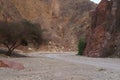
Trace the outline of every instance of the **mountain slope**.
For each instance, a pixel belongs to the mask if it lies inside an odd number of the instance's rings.
[[[20,15],[18,10],[17,10],[15,6],[11,1],[12,0],[0,0],[0,21],[18,21],[22,20],[22,19],[21,15]]]
[[[78,40],[81,37],[79,36],[85,35],[86,30],[89,24],[89,11],[93,9],[94,9],[95,6],[96,5],[88,0],[1,0],[4,2],[8,1],[9,2],[4,4],[1,6],[6,6],[5,4],[10,4],[15,7],[13,8],[7,9],[6,7],[5,11],[6,10],[14,13],[14,9],[16,11],[16,15],[14,17],[18,18],[19,19],[18,17],[20,17],[24,18],[33,22],[37,22],[37,23],[41,24],[42,28],[47,30],[44,33],[44,38],[48,40],[48,46],[47,44],[48,49],[57,48],[55,49],[64,50],[74,50],[78,49],[76,48]]]

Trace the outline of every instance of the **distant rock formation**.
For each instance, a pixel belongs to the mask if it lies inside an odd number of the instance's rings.
[[[116,16],[116,14],[113,14],[113,11],[116,11],[114,10],[113,9],[113,4],[115,9],[116,7],[115,4],[116,3],[114,0],[114,2],[111,0],[101,0],[101,1],[95,10],[96,11],[93,11],[89,14],[91,14],[91,28],[90,26],[89,34],[87,36],[87,44],[86,48],[84,52],[84,55],[91,57],[105,57],[115,54],[116,51],[118,52],[119,51],[120,51],[120,47],[120,43],[117,42],[117,44],[115,42],[117,41],[115,40],[119,41],[120,39],[118,39],[120,37],[116,36],[115,35],[115,34],[118,35],[119,31],[120,33],[120,28],[118,27],[119,29],[115,28],[118,24],[117,23],[116,25],[116,21],[118,21],[120,20],[116,20],[115,16]],[[117,15],[118,16],[117,18],[119,18],[119,16],[120,14]],[[119,50],[118,51],[117,51],[116,46]],[[120,9],[120,8],[118,8],[116,9]],[[117,10],[117,12],[118,11],[120,10]],[[119,45],[119,46],[118,46],[116,45]],[[117,22],[118,23],[120,22]]]

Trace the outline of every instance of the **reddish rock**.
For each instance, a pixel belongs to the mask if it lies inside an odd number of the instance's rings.
[[[20,70],[24,69],[24,66],[22,64],[11,61],[5,60],[0,60],[0,67],[6,68],[10,68]]]
[[[101,0],[100,4],[99,4],[95,10],[96,11],[92,11],[91,14],[92,18],[91,19],[91,27],[88,35],[87,36],[87,45],[85,50],[84,55],[92,57],[105,57],[111,54],[112,53],[109,53],[105,52],[106,45],[107,47],[108,45],[109,39],[111,38],[110,29],[110,24],[109,25],[108,22],[110,23],[110,21],[112,21],[108,19],[111,19],[112,15],[111,17],[112,13],[111,11],[112,9],[112,3],[114,2],[106,0]],[[109,46],[110,48],[110,45]]]
[[[0,60],[0,67],[7,67],[9,66],[2,61],[4,60]]]

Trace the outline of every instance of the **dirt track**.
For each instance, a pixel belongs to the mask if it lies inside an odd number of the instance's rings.
[[[9,58],[8,60],[16,61],[17,62],[22,63],[25,67],[25,69],[23,70],[18,71],[18,70],[7,69],[1,68],[0,71],[0,80],[120,80],[120,59],[104,58],[105,59],[97,58],[89,58],[77,56],[74,54],[47,54],[31,53],[30,56],[33,56],[29,58]]]

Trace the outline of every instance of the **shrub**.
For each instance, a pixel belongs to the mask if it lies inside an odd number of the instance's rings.
[[[14,50],[15,49],[20,46],[22,45],[23,46],[28,46],[30,44],[34,44],[32,45],[39,46],[42,42],[42,31],[40,25],[35,23],[32,23],[28,21],[23,21],[25,22],[13,23],[0,22],[0,44],[3,44],[8,50],[8,52],[6,53],[9,57],[11,55]]]
[[[78,46],[78,54],[76,55],[83,55],[84,50],[86,46],[86,42],[85,39],[81,38],[79,41]]]

